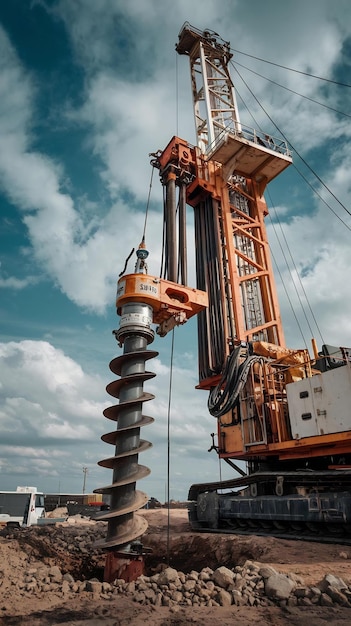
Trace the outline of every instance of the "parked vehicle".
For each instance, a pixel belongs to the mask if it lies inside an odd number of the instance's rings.
[[[0,526],[4,525],[14,527],[30,526],[38,524],[38,520],[45,517],[44,494],[38,491],[36,487],[28,486],[18,486],[16,491],[0,491]]]

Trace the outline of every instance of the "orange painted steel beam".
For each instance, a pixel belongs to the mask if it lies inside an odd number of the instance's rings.
[[[222,204],[224,228],[230,280],[233,297],[233,310],[238,340],[246,340],[264,329],[269,329],[267,338],[270,342],[285,346],[284,336],[274,278],[264,219],[268,212],[267,206],[260,196],[256,185],[247,178],[246,183],[253,192],[245,194],[246,199],[250,198],[249,203],[250,214],[238,210],[229,203],[229,195],[227,186],[223,187],[221,200]],[[249,328],[245,319],[245,314],[240,285],[254,280],[258,280],[264,318],[264,322]],[[235,236],[240,235],[240,241],[255,252],[252,258],[239,249],[235,242]],[[238,258],[254,270],[240,276],[238,269],[239,265]],[[238,223],[237,212],[240,216],[240,223]]]
[[[150,305],[153,310],[153,323],[160,323],[177,314],[184,313],[186,321],[208,306],[208,298],[205,292],[176,283],[146,274],[133,274],[125,275],[119,279],[118,283],[116,303],[118,313],[124,304],[131,302],[140,302]]]
[[[240,460],[248,460],[254,457],[277,456],[283,459],[305,458],[307,456],[316,457],[321,455],[326,456],[335,454],[335,449],[337,448],[338,453],[351,453],[351,432],[338,433],[326,435],[319,435],[302,438],[297,440],[291,439],[277,443],[259,444],[246,446],[246,450],[241,451],[223,452],[220,458],[232,458],[233,456]]]

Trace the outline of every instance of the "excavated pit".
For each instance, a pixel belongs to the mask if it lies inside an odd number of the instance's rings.
[[[188,574],[193,570],[200,571],[207,566],[213,569],[221,565],[232,567],[243,564],[247,559],[262,560],[269,549],[270,541],[252,538],[202,534],[192,532],[183,511],[182,519],[172,523],[168,530],[164,525],[155,524],[152,514],[148,530],[141,540],[145,549],[145,574],[150,575],[159,572],[167,565]],[[1,535],[17,542],[19,546],[30,558],[47,565],[57,565],[63,573],[71,574],[75,580],[87,580],[95,577],[102,582],[105,563],[105,552],[95,547],[96,541],[102,538],[106,531],[106,524],[89,522],[86,518],[73,524],[66,523],[18,530],[2,530]],[[165,518],[165,512],[158,512],[157,519],[163,522]]]
[[[214,569],[222,565],[232,568],[238,565],[243,565],[247,559],[261,561],[268,549],[260,541],[256,542],[252,537],[228,538],[219,535],[197,534],[190,532],[179,536],[170,536],[169,551],[167,547],[167,541],[164,536],[153,534],[148,535],[145,539],[145,545],[153,551],[145,556],[146,567],[148,575],[158,572],[165,564],[185,573],[189,573],[193,570],[200,571],[206,567]]]
[[[269,555],[274,539],[249,536],[248,537],[220,534],[196,533],[191,529],[188,519],[187,509],[173,509],[169,512],[165,509],[143,512],[149,523],[149,527],[143,538],[143,544],[152,551],[145,557],[147,573],[153,573],[159,571],[164,565],[168,565],[186,574],[193,570],[198,571],[206,567],[213,569],[222,565],[229,567],[241,565],[247,560],[263,560],[265,555]]]

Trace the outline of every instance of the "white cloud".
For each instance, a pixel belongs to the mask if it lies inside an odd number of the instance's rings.
[[[74,207],[72,198],[61,191],[62,168],[45,155],[30,150],[31,137],[28,129],[34,109],[32,83],[18,59],[4,31],[0,28],[0,38],[2,53],[0,70],[5,78],[0,84],[0,121],[9,118],[9,124],[2,124],[2,150],[0,156],[0,181],[3,189],[9,197],[25,214],[23,220],[27,227],[33,248],[33,254],[44,270],[67,296],[79,305],[100,312],[104,311],[107,303],[112,301],[115,289],[116,269],[124,265],[124,256],[128,255],[131,247],[138,244],[135,233],[141,234],[143,215],[130,215],[129,208],[121,201],[111,207],[110,212],[103,218],[94,218],[94,233],[87,237],[87,229]],[[12,277],[2,281],[2,286],[21,288],[33,278],[18,279]],[[151,214],[150,222],[154,221]]]
[[[31,150],[32,126],[35,120],[36,92],[42,87],[22,66],[3,29],[0,33],[2,86],[0,102],[0,124],[3,147],[0,158],[0,178],[3,188],[12,201],[25,212],[24,221],[28,229],[34,256],[40,266],[68,298],[80,306],[102,313],[113,297],[116,274],[141,234],[144,215],[136,210],[136,201],[146,201],[150,174],[148,153],[164,146],[175,128],[176,109],[183,120],[183,133],[191,140],[194,136],[187,59],[178,59],[181,85],[177,94],[173,47],[168,43],[171,32],[175,40],[183,18],[206,20],[215,31],[223,27],[222,37],[227,38],[233,33],[232,46],[238,46],[239,26],[234,19],[235,5],[225,2],[220,13],[212,0],[205,3],[206,11],[199,14],[199,7],[187,7],[185,3],[148,3],[147,8],[137,2],[112,4],[106,1],[82,9],[82,3],[60,2],[54,12],[64,20],[79,60],[86,73],[86,91],[83,106],[69,114],[70,124],[79,123],[90,129],[89,145],[103,164],[101,175],[110,196],[110,205],[102,207],[101,214],[88,218],[92,206],[88,198],[80,198],[76,208],[71,196],[63,191],[63,182],[66,175],[63,165],[44,154]],[[286,37],[277,25],[283,14],[281,7],[276,15],[266,11],[260,18],[262,32],[241,27],[249,21],[252,26],[251,12],[237,6],[241,26],[239,47],[255,52],[259,44],[262,56],[273,59],[282,38],[280,62],[319,74],[328,74],[338,58],[345,31],[341,20],[328,20],[328,4],[323,2],[317,14],[313,14],[314,29],[310,27],[313,11],[304,6],[305,22],[297,11],[288,6],[285,14],[298,33],[299,43]],[[350,132],[348,123],[336,121],[329,111],[323,110],[317,115],[311,114],[311,104],[304,102],[295,106],[291,116],[291,97],[283,92],[273,104],[280,125],[299,147],[316,147],[332,137],[346,137]],[[124,43],[133,55],[126,57],[127,69],[115,63],[115,49],[122,50],[115,43],[115,22],[122,19],[120,31],[125,38],[129,31],[130,39]],[[161,222],[159,214],[150,212],[149,246],[155,259],[160,258]],[[319,84],[291,72],[288,76],[288,86],[307,90],[309,95],[317,95]],[[259,83],[258,96],[269,103],[273,92],[270,85]],[[1,285],[21,288],[27,279],[10,278]],[[324,44],[318,54],[313,54],[322,31]],[[127,205],[120,196],[126,190],[132,199]],[[150,266],[150,272],[159,273],[157,263]],[[157,46],[152,41],[151,32],[157,33]],[[155,181],[156,195],[160,198],[160,185]],[[135,69],[134,75],[128,72],[129,61]],[[151,30],[145,37],[145,19]],[[274,75],[278,68],[268,68]],[[265,32],[275,33],[267,38]],[[182,87],[185,80],[188,92]]]
[[[0,288],[6,289],[10,289],[19,290],[24,289],[29,286],[38,283],[38,278],[34,276],[28,276],[24,279],[19,279],[15,277],[0,277]]]
[[[98,482],[97,462],[103,455],[103,445],[100,441],[104,420],[101,412],[106,405],[106,396],[102,379],[89,375],[73,360],[47,342],[29,341],[0,343],[0,359],[2,375],[2,387],[0,391],[0,426],[2,434],[0,448],[3,482],[7,482],[8,488],[13,488],[24,481],[34,483],[38,488],[54,491],[58,490],[57,481],[61,480],[67,491],[75,485],[74,489],[79,490],[81,468],[87,465],[95,478],[94,488]]]
[[[169,80],[164,72],[150,77],[147,82],[136,84],[101,72],[91,82],[86,103],[77,115],[91,124],[93,149],[101,158],[106,167],[102,175],[112,197],[117,197],[124,189],[132,190],[138,199],[145,202],[150,179],[149,153],[157,150],[168,142],[169,129],[159,124],[166,109],[174,111],[172,102],[173,90],[170,92]]]
[[[42,432],[43,436],[45,436],[54,439],[58,439],[77,440],[82,441],[92,439],[94,434],[91,429],[83,425],[77,425],[73,426],[65,420],[63,423],[57,424],[53,422],[47,425],[44,425]]]
[[[105,392],[105,384],[114,378],[112,373],[108,381],[87,374],[78,363],[46,341],[28,341],[0,343],[0,363],[2,374],[2,386],[0,390],[0,427],[2,434],[0,451],[3,479],[12,488],[16,487],[12,480],[29,480],[43,490],[57,490],[57,479],[61,480],[63,490],[78,490],[83,466],[89,467],[91,489],[111,482],[111,472],[98,467],[97,462],[112,455],[114,448],[100,441],[101,434],[114,429],[116,425],[103,417],[103,409],[116,401]],[[190,481],[199,481],[210,469],[215,460],[215,454],[209,461],[204,453],[210,445],[209,432],[215,431],[215,420],[208,415],[206,409],[206,394],[194,390],[196,379],[195,368],[190,364],[186,367],[173,366],[170,419],[172,471],[182,475],[182,479],[173,484],[174,497],[185,497]],[[157,372],[157,377],[145,384],[145,390],[155,394],[155,399],[144,407],[144,413],[155,417],[155,423],[142,431],[140,436],[154,443],[151,451],[140,456],[139,462],[151,467],[151,476],[138,487],[163,498],[163,486],[167,463],[167,428],[169,397],[169,368],[160,359],[148,360],[148,369]],[[191,466],[196,458],[196,467]]]
[[[74,189],[63,162],[35,149],[38,93],[46,87],[20,61],[4,30],[0,28],[0,132],[3,138],[0,159],[0,187],[21,211],[37,264],[51,281],[75,304],[101,314],[114,299],[116,277],[132,247],[138,245],[142,229],[150,175],[148,152],[164,147],[173,133],[194,141],[190,82],[187,58],[175,59],[174,46],[182,22],[186,19],[200,28],[211,27],[231,42],[232,47],[315,74],[330,75],[338,60],[348,27],[349,3],[339,0],[340,16],[327,0],[269,3],[206,0],[190,3],[185,0],[112,2],[108,0],[93,2],[63,0],[53,10],[63,19],[85,82],[79,106],[75,109],[71,102],[61,103],[65,123],[90,132],[82,148],[99,160],[102,177],[107,193],[102,204],[85,196],[74,199]],[[77,482],[83,464],[88,466],[96,485],[103,484],[95,461],[110,454],[110,447],[98,443],[101,433],[110,429],[100,414],[109,401],[104,392],[105,380],[87,374],[79,363],[81,355],[72,360],[48,342],[23,342],[2,344],[0,355],[3,366],[0,419],[4,443],[0,453],[7,475],[22,472],[57,477],[75,472]],[[285,232],[304,275],[304,285],[321,321],[326,340],[342,344],[351,333],[348,313],[351,303],[344,279],[351,261],[348,232],[344,233],[322,205],[314,204],[292,219],[290,206],[281,208]],[[298,149],[308,150],[328,144],[328,159],[322,162],[331,188],[347,204],[349,200],[349,124],[305,101],[300,100],[246,74],[257,96]],[[174,369],[171,421],[173,469],[182,479],[175,487],[184,496],[188,484],[213,477],[218,458],[206,455],[216,423],[208,414],[206,406],[207,394],[195,391],[197,369],[193,355],[188,353]],[[146,482],[161,498],[166,468],[169,367],[160,358],[149,365],[158,376],[144,386],[157,396],[146,410],[157,419],[155,425],[146,430],[145,436],[154,442],[154,448],[140,461],[152,467],[153,473]],[[340,97],[330,88],[301,75],[262,65],[264,74],[317,100],[325,96],[335,107]],[[150,272],[158,274],[162,233],[161,212],[154,207],[161,195],[155,175],[153,203],[148,218],[147,243],[150,250]],[[4,274],[0,286],[19,290],[35,279],[31,276],[18,278]],[[283,304],[289,340],[298,345],[290,323],[291,315]],[[253,110],[263,128],[269,123],[253,100]]]
[[[3,403],[0,415],[1,430],[14,440],[24,425],[30,434],[31,440],[35,439],[38,443],[48,437],[52,437],[83,441],[89,440],[96,431],[96,417],[104,408],[104,392],[102,380],[97,376],[87,375],[77,363],[47,342],[26,340],[21,342],[10,342],[6,344],[0,344],[0,357],[2,369],[2,384],[1,395]]]

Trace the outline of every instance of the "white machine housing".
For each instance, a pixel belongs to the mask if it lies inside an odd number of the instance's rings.
[[[351,408],[348,401],[351,396],[351,368],[348,364],[290,384],[286,386],[292,437],[295,439],[336,433],[350,430],[351,424]]]

